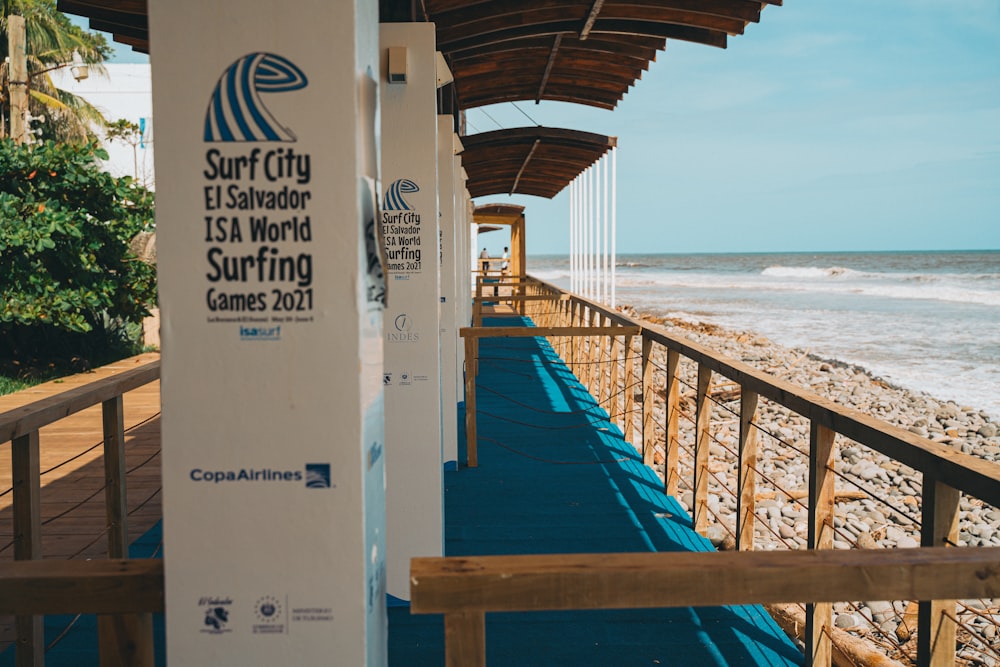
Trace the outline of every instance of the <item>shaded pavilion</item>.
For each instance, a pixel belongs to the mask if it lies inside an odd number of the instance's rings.
[[[452,114],[466,150],[462,162],[469,174],[468,189],[473,197],[515,193],[552,197],[614,145],[614,138],[555,128],[518,128],[465,136],[462,111],[480,106],[515,101],[562,101],[613,110],[672,39],[725,49],[729,37],[743,34],[749,24],[759,22],[764,7],[782,4],[781,0],[513,0],[486,2],[480,0],[380,0],[381,22],[434,22],[438,45],[455,79],[439,91],[439,112]],[[146,0],[57,0],[58,10],[89,18],[91,28],[109,32],[115,40],[143,53],[150,52]]]

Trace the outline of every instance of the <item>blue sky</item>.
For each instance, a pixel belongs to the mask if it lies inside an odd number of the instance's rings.
[[[1000,0],[827,0],[787,0],[784,7],[771,6],[724,50],[672,40],[614,112],[561,103],[517,104],[540,124],[618,136],[618,252],[709,252],[1000,249]],[[525,204],[529,255],[568,251],[568,201],[565,192],[551,201],[533,197],[492,197],[479,200]],[[507,104],[468,111],[469,133],[496,129],[531,124],[519,110]],[[482,239],[499,254],[505,241],[496,232]]]
[[[612,113],[566,104],[518,105],[541,124],[618,136],[618,252],[714,252],[979,249],[1000,249],[1000,3],[996,0],[837,0],[787,0],[784,7],[767,6],[759,24],[750,24],[743,36],[732,37],[726,50],[673,41]],[[568,204],[565,192],[551,201],[530,197],[493,197],[488,199],[526,205],[528,254],[567,252]],[[524,116],[508,103],[484,109],[505,128],[529,124]],[[468,119],[481,132],[498,128],[481,110],[469,110]],[[492,233],[483,241],[503,245]]]

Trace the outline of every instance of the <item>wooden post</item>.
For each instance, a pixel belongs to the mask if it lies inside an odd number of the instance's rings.
[[[28,138],[26,133],[25,116],[28,110],[27,91],[28,78],[26,52],[26,36],[25,21],[22,16],[10,14],[7,18],[8,53],[10,58],[9,81],[8,87],[10,103],[10,136],[16,144],[24,144]]]
[[[15,560],[38,560],[42,558],[40,504],[40,444],[38,430],[12,439],[11,456],[13,490],[12,503],[13,507],[14,553]],[[17,667],[40,666],[44,664],[43,616],[16,616],[16,644],[15,663]]]
[[[598,349],[599,336],[590,336],[588,339],[588,359],[589,363],[588,380],[587,386],[589,393],[599,401],[599,378],[600,366],[598,362],[600,361],[600,352]],[[595,310],[591,310],[590,315],[590,326],[595,328],[600,325],[600,314]]]
[[[599,362],[596,367],[598,374],[596,390],[596,397],[599,403],[603,405],[607,403],[608,387],[608,382],[610,371],[608,367],[609,349],[610,341],[606,341],[604,336],[598,335],[597,339],[599,347]],[[599,326],[603,327],[610,325],[610,320],[605,316],[601,315],[599,321]]]
[[[570,356],[572,364],[571,368],[578,381],[582,381],[582,375],[577,365],[582,359],[581,337],[573,336],[571,343],[571,352]],[[582,305],[574,299],[571,303],[570,322],[571,326],[580,326],[582,315]]]
[[[679,485],[679,424],[680,402],[678,371],[680,356],[679,352],[668,348],[665,393],[666,402],[665,407],[666,422],[665,427],[664,452],[664,474],[665,492],[669,495],[677,497]]]
[[[611,335],[608,347],[609,363],[610,361],[607,398],[610,404],[608,408],[609,417],[612,424],[616,424],[619,416],[619,372],[618,349],[618,337]]]
[[[478,467],[478,458],[476,436],[476,384],[478,339],[474,337],[465,337],[465,344],[466,374],[465,381],[465,415],[467,450],[467,459],[468,467],[473,468]]]
[[[457,612],[446,614],[444,619],[445,631],[445,661],[446,667],[485,667],[486,662],[485,651],[485,613],[481,611]]]
[[[918,608],[917,653],[917,664],[929,667],[952,666],[955,660],[956,637],[957,625],[947,614],[956,615],[956,604],[954,600],[921,600]],[[960,491],[936,480],[932,475],[925,473],[923,478],[922,493],[921,547],[953,545],[957,544]]]
[[[738,462],[737,529],[736,542],[738,550],[752,551],[754,546],[755,505],[757,452],[757,431],[754,423],[757,414],[758,394],[743,387],[741,391],[741,403]]]
[[[624,362],[625,366],[624,379],[624,427],[623,434],[625,441],[635,444],[634,439],[634,419],[635,399],[634,395],[635,361],[634,337],[627,334],[624,338]]]
[[[651,467],[654,465],[655,444],[655,428],[654,424],[655,410],[654,376],[654,367],[652,355],[653,340],[643,334],[642,339],[642,416],[642,451],[644,464]]]
[[[833,536],[835,507],[834,474],[835,432],[812,420],[810,437],[809,466],[808,549],[830,549],[833,545]],[[831,638],[832,618],[832,602],[806,604],[806,660],[808,664],[824,667],[831,665],[833,651]]]
[[[708,480],[711,408],[710,403],[710,391],[712,376],[712,372],[709,367],[699,364],[698,369],[696,404],[696,425],[693,504],[694,526],[695,531],[704,534],[709,525],[708,506]]]
[[[114,559],[128,558],[127,498],[126,484],[125,441],[123,418],[123,397],[119,395],[102,403],[104,450],[106,515],[108,531],[108,557]],[[154,665],[152,614],[138,614],[98,615],[98,638],[102,667]]]
[[[155,667],[153,625],[153,617],[151,613],[138,613],[136,614],[98,614],[98,637],[100,661],[101,667]]]
[[[476,281],[476,297],[473,304],[473,317],[472,326],[477,327],[482,327],[482,285],[483,285],[481,276],[477,276]]]
[[[108,557],[113,559],[128,558],[128,552],[126,475],[123,416],[123,397],[119,395],[102,403],[104,442],[104,452],[106,517],[108,530]]]

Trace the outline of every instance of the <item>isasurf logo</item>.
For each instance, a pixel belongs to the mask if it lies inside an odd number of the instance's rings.
[[[281,339],[281,326],[267,327],[249,327],[240,325],[239,330],[239,336],[241,341],[277,341]]]
[[[302,71],[288,59],[272,53],[256,52],[247,55],[232,63],[222,74],[213,91],[206,114],[204,129],[204,142],[294,142],[298,138],[291,130],[278,122],[262,102],[261,93],[280,93],[302,89],[308,85],[308,80]]]
[[[409,211],[413,208],[408,202],[404,196],[404,194],[420,192],[417,184],[411,180],[405,179],[399,179],[392,183],[386,191],[384,196],[382,210],[385,211]]]

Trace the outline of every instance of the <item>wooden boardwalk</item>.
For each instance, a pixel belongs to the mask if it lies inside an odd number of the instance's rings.
[[[101,405],[95,405],[40,430],[40,444],[42,543],[43,557],[62,560],[106,557],[107,551],[105,511]],[[128,479],[129,541],[139,537],[161,518],[160,431],[160,408],[159,381],[125,394],[123,399]],[[49,382],[0,398],[0,413],[22,406],[136,367],[159,358],[159,354],[151,353],[134,357],[88,372]],[[13,560],[13,527],[11,463],[11,442],[0,443],[0,560]],[[13,639],[13,619],[0,617],[0,651]]]

